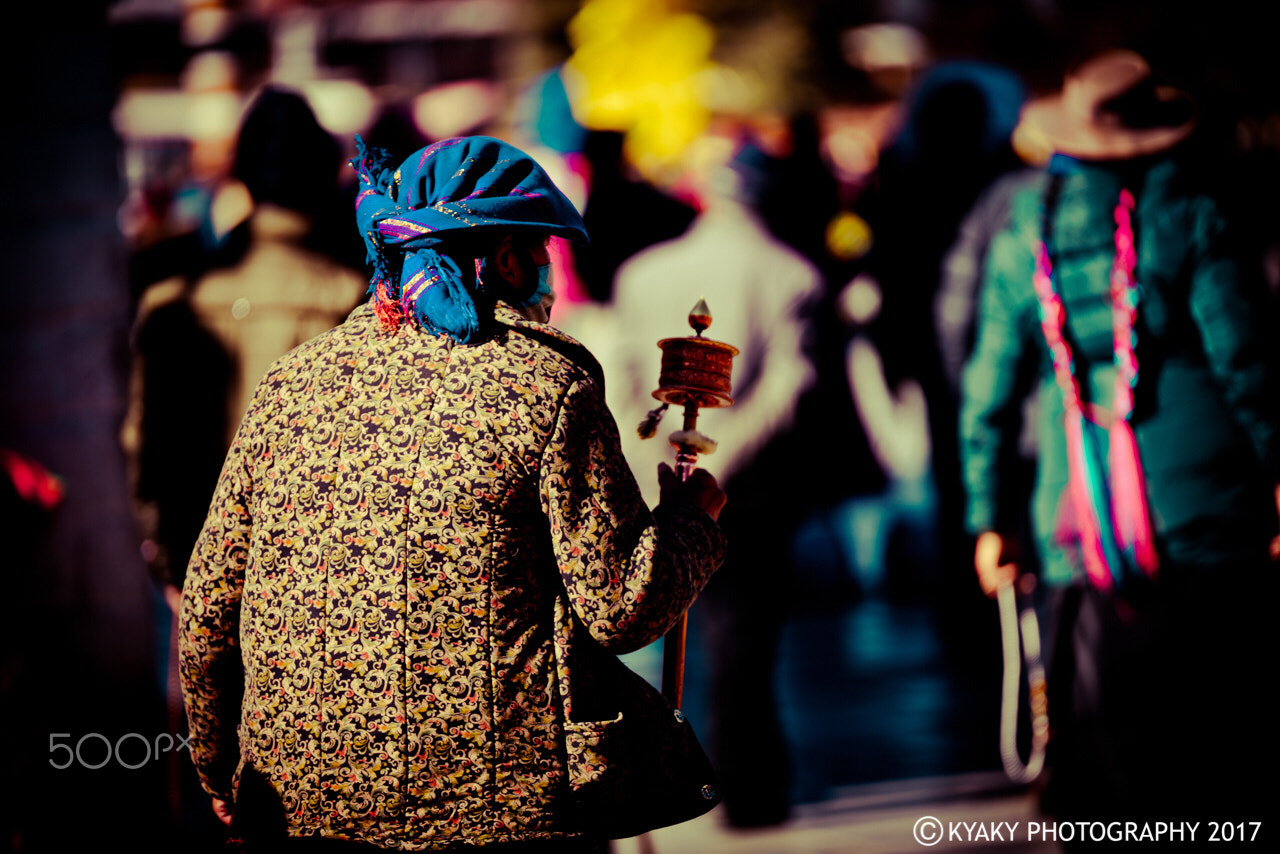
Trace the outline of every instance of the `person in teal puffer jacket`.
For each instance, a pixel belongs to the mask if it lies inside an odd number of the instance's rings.
[[[1271,738],[1239,743],[1245,690],[1266,634],[1260,630],[1280,546],[1280,435],[1271,331],[1260,327],[1265,289],[1249,272],[1220,210],[1179,164],[1177,147],[1195,127],[1194,103],[1184,94],[1155,86],[1147,62],[1128,51],[1111,51],[1093,58],[1068,76],[1062,93],[1027,105],[1023,127],[1040,134],[1056,151],[1043,174],[1013,196],[1008,222],[989,247],[975,347],[964,373],[960,431],[969,529],[977,538],[975,564],[981,586],[990,595],[1024,569],[1013,524],[1024,496],[1010,494],[1004,467],[1014,459],[1024,395],[1038,385],[1035,431],[1039,452],[1031,518],[1041,575],[1053,604],[1049,707],[1053,732],[1045,806],[1062,814],[1127,817],[1182,808],[1208,820],[1212,806],[1238,811],[1250,803],[1254,772],[1270,764]]]

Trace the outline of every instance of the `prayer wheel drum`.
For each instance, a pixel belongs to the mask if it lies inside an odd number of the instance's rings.
[[[659,388],[652,393],[654,398],[668,404],[686,406],[691,403],[697,408],[718,408],[732,406],[731,387],[732,358],[740,352],[732,345],[696,336],[680,338],[668,338],[657,342],[662,351]]]

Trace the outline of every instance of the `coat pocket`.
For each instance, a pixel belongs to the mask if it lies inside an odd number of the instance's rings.
[[[567,722],[565,737],[567,760],[567,771],[570,787],[576,792],[594,787],[604,790],[618,789],[625,786],[628,768],[628,763],[624,761],[626,751],[624,714],[620,713],[612,720],[593,722]]]

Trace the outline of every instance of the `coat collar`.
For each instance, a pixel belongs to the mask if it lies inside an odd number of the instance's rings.
[[[1089,249],[1114,242],[1115,227],[1114,210],[1121,191],[1127,188],[1137,196],[1139,209],[1136,219],[1140,221],[1144,201],[1165,195],[1162,191],[1177,170],[1171,159],[1105,163],[1056,158],[1051,171],[1061,176],[1062,183],[1054,218],[1052,251],[1057,254]],[[1037,211],[1042,210],[1045,195],[1043,183],[1038,194]],[[1039,223],[1039,215],[1033,221]]]
[[[495,325],[500,328],[506,327],[543,344],[571,361],[589,374],[599,386],[603,395],[604,383],[604,373],[598,362],[586,347],[575,339],[551,325],[529,320],[508,304],[500,301],[495,305],[494,314]]]

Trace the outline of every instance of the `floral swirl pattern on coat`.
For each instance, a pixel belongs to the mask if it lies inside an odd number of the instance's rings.
[[[196,766],[209,793],[230,800],[244,765],[262,772],[282,799],[290,834],[354,839],[404,851],[575,834],[566,817],[565,723],[571,716],[569,681],[590,687],[589,656],[575,651],[588,642],[618,654],[651,643],[670,627],[721,562],[724,543],[718,527],[700,508],[674,505],[647,510],[619,448],[617,430],[592,371],[565,354],[579,345],[499,304],[495,334],[470,346],[404,326],[388,333],[365,304],[342,325],[285,355],[265,377],[233,443],[188,571],[181,615],[181,667]]]

